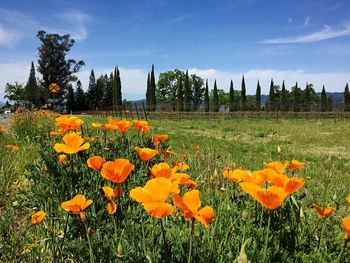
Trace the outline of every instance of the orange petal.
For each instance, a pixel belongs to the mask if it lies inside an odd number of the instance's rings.
[[[292,194],[302,187],[304,184],[304,179],[298,178],[291,178],[286,184],[284,188],[288,194]]]
[[[197,211],[201,204],[201,201],[199,197],[200,194],[198,190],[194,189],[196,190],[192,190],[184,194],[183,199],[184,204],[186,205],[189,210],[193,213],[197,212]]]
[[[198,211],[198,215],[195,218],[198,220],[206,227],[210,224],[214,217],[214,212],[213,208],[209,207],[210,206],[205,206],[205,207],[201,209]]]
[[[149,214],[150,215],[157,218],[162,218],[167,216],[173,213],[173,208],[170,204],[166,203],[144,203],[143,205],[145,209]]]
[[[117,211],[117,208],[116,203],[115,203],[112,201],[110,201],[107,206],[107,209],[108,213],[112,215],[113,214]]]

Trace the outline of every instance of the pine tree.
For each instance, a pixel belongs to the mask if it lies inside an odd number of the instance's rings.
[[[184,109],[184,100],[183,87],[181,79],[178,81],[178,85],[177,100],[177,111],[178,111],[182,112]]]
[[[34,63],[32,62],[29,76],[28,81],[25,87],[25,93],[27,101],[31,103],[35,106],[38,106],[39,102],[39,98],[40,94],[38,85],[36,80],[35,73]]]
[[[74,95],[75,99],[75,110],[80,111],[86,110],[86,99],[84,91],[82,88],[82,84],[81,84],[80,80],[78,80],[76,86],[76,90]]]
[[[150,100],[150,73],[148,73],[147,82],[146,97],[146,109],[149,110],[150,108],[151,103]]]
[[[189,79],[188,71],[187,70],[185,75],[184,90],[184,111],[189,111],[191,110],[192,94]]]
[[[89,79],[89,84],[87,93],[88,99],[89,108],[93,109],[94,111],[98,106],[98,94],[95,76],[94,71],[92,68]]]
[[[233,85],[233,81],[231,80],[230,84],[229,99],[230,97],[229,107],[229,111],[232,112],[235,110],[234,91]]]
[[[212,106],[213,112],[218,112],[219,110],[219,102],[218,91],[217,87],[216,80],[214,81],[213,96],[213,108]]]
[[[344,94],[344,111],[350,111],[350,95],[348,83],[347,82],[345,87]]]
[[[293,109],[294,112],[299,112],[301,110],[302,102],[302,90],[298,87],[298,83],[295,83],[297,84],[293,87],[292,88],[293,107]]]
[[[107,74],[104,75],[104,89],[102,105],[107,109],[111,109],[111,108],[113,104],[113,74],[111,73],[109,78]]]
[[[306,112],[310,112],[311,108],[311,88],[307,82],[306,85],[306,86],[304,90],[302,95],[303,99],[303,111]]]
[[[270,111],[275,111],[276,107],[276,97],[274,84],[273,79],[271,79],[269,95],[269,107],[268,107]]]
[[[115,111],[119,111],[122,110],[122,99],[121,84],[120,73],[118,67],[116,67],[114,73],[114,79],[113,86],[114,93],[113,97],[115,98],[114,105],[114,109]]]
[[[283,79],[281,94],[281,110],[285,112],[289,110],[288,95],[288,93],[285,87],[285,83]]]
[[[68,84],[67,91],[68,89],[67,100],[67,112],[69,113],[75,110],[75,99],[74,92],[73,88],[71,84]]]
[[[152,63],[152,67],[150,79],[150,99],[151,109],[152,111],[156,110],[157,106],[156,103],[156,88],[155,79],[154,70],[154,66]]]
[[[325,90],[325,88],[324,84],[322,89],[321,96],[321,110],[322,112],[326,112],[327,110],[327,94]]]
[[[208,84],[208,80],[206,80],[206,83],[204,97],[204,104],[205,112],[209,112],[210,110],[210,104],[209,95]]]
[[[260,111],[261,107],[261,89],[260,84],[258,79],[258,81],[256,90],[256,94],[255,98],[256,102],[255,105],[255,109],[256,111]]]
[[[247,109],[246,94],[246,89],[244,75],[242,76],[241,91],[241,110],[244,111]]]
[[[107,85],[105,77],[102,75],[97,79],[96,83],[97,95],[96,101],[97,99],[97,107],[99,110],[106,106],[104,103],[104,95],[106,92],[106,87]]]
[[[333,100],[331,96],[328,96],[327,101],[327,111],[332,112],[333,110]]]

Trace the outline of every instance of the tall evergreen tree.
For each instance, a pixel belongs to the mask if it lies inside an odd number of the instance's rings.
[[[106,92],[107,83],[106,82],[105,76],[101,75],[97,80],[96,82],[97,94],[97,107],[99,110],[106,106],[104,103],[104,96]]]
[[[303,92],[303,111],[306,112],[310,112],[311,108],[311,88],[307,82],[306,85],[306,86]],[[310,85],[312,85],[311,83]]]
[[[301,88],[298,87],[298,83],[295,83],[297,84],[293,87],[292,88],[293,107],[293,111],[296,112],[297,112],[301,111],[302,107],[302,92]]]
[[[151,94],[150,93],[150,73],[148,73],[147,82],[146,97],[146,107],[148,111],[150,109],[151,101],[150,103],[150,98]]]
[[[71,112],[75,110],[75,99],[74,92],[73,88],[71,84],[68,84],[67,91],[68,89],[67,100],[67,112]]]
[[[40,94],[39,88],[36,80],[35,73],[34,63],[32,62],[29,76],[28,81],[25,87],[25,93],[27,101],[33,104],[34,106],[38,106],[39,102],[39,98]]]
[[[350,111],[350,95],[348,83],[347,82],[345,87],[344,94],[344,111]]]
[[[276,107],[276,99],[275,88],[273,79],[271,79],[269,94],[269,107],[268,107],[270,111],[275,111]]]
[[[182,112],[184,109],[184,95],[182,82],[181,78],[178,82],[178,86],[177,101],[177,111],[178,111]]]
[[[229,99],[230,97],[229,104],[229,111],[232,112],[235,110],[235,98],[234,94],[233,81],[231,80],[230,84]]]
[[[260,111],[261,107],[261,89],[260,84],[258,79],[256,91],[255,101],[256,99],[255,108],[256,111]]]
[[[242,76],[241,91],[241,110],[244,111],[247,109],[247,105],[246,90],[244,75]]]
[[[288,93],[288,92],[285,87],[285,83],[283,79],[281,94],[281,110],[285,112],[289,110]]]
[[[191,110],[192,94],[189,79],[188,70],[187,70],[185,75],[184,88],[184,111],[189,111]]]
[[[204,90],[203,83],[204,85],[203,79],[199,77],[194,74],[192,74],[190,79],[191,81],[193,94],[192,95],[193,110],[197,110],[200,106],[203,100]]]
[[[80,111],[86,110],[86,98],[84,90],[82,89],[82,85],[80,81],[81,80],[78,80],[76,86],[76,90],[74,95],[75,99],[75,110]]]
[[[218,91],[217,87],[216,80],[214,81],[213,96],[213,106],[212,108],[213,112],[218,112],[219,110],[219,100]]]
[[[92,68],[89,79],[89,84],[87,94],[88,98],[89,108],[95,110],[98,106],[98,92],[96,84],[95,73],[94,75],[94,71]]]
[[[104,88],[103,99],[102,103],[103,107],[110,110],[113,104],[113,77],[112,72],[108,78],[108,76],[106,73],[104,76]]]
[[[321,110],[322,112],[326,112],[327,110],[327,94],[325,90],[325,88],[324,84],[322,89],[321,96]]]
[[[114,73],[114,80],[113,84],[114,95],[113,97],[115,98],[114,105],[114,109],[115,111],[119,111],[122,110],[122,105],[123,107],[122,100],[122,93],[121,88],[122,90],[121,84],[120,73],[118,67],[116,67]]]
[[[210,106],[209,93],[208,84],[208,80],[206,80],[206,83],[204,97],[204,104],[205,112],[209,112],[210,110]]]
[[[154,71],[154,66],[152,63],[152,68],[150,78],[150,101],[151,109],[152,111],[156,110],[157,106],[156,95],[156,87]]]

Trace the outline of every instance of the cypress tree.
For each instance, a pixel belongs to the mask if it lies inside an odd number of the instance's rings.
[[[256,90],[256,94],[255,99],[256,100],[255,109],[256,111],[260,111],[261,107],[261,89],[260,84],[258,79],[258,81]]]
[[[80,80],[78,80],[76,85],[76,89],[74,97],[75,97],[75,110],[79,111],[86,110],[86,100],[84,90],[82,89],[82,85]]]
[[[192,94],[189,79],[188,70],[187,70],[185,75],[184,90],[184,111],[190,111],[191,109]]]
[[[151,110],[153,111],[155,110],[157,106],[156,105],[156,88],[155,79],[154,70],[154,66],[152,63],[152,67],[150,79],[150,100]]]
[[[345,87],[344,94],[344,111],[350,111],[350,94],[348,84],[347,82]]]
[[[276,107],[276,97],[274,85],[273,79],[271,79],[269,94],[269,107],[268,107],[270,111],[275,111]]]
[[[25,87],[25,91],[26,99],[35,106],[38,106],[39,102],[39,98],[40,94],[39,95],[39,90],[36,79],[35,74],[35,72],[34,63],[32,62],[29,76],[28,81]]]
[[[293,104],[293,111],[295,112],[299,112],[301,110],[302,100],[302,90],[298,87],[298,83],[296,81],[296,85],[292,88]]]
[[[213,112],[218,112],[219,110],[219,102],[218,91],[217,87],[216,80],[214,81],[213,96]]]
[[[204,97],[204,102],[205,112],[209,112],[210,110],[210,104],[209,95],[208,84],[208,80],[206,80],[206,83]]]
[[[150,100],[150,73],[148,73],[147,82],[146,97],[146,109],[149,110],[150,108],[151,103]]]
[[[98,93],[97,89],[95,76],[94,71],[92,68],[90,75],[89,80],[88,92],[87,90],[89,108],[93,109],[95,110],[98,106],[98,102],[97,97],[98,99]]]
[[[311,95],[310,88],[311,88],[307,82],[306,85],[304,92],[303,90],[303,111],[305,112],[309,112],[311,109]]]
[[[107,84],[105,80],[105,76],[101,75],[97,80],[96,82],[97,96],[96,101],[97,99],[97,108],[100,109],[105,106],[107,106],[104,103],[104,96],[106,92],[106,84]]]
[[[244,75],[242,76],[241,91],[241,110],[244,111],[245,111],[247,106],[246,99],[246,89]]]
[[[326,112],[327,110],[327,96],[324,85],[323,86],[321,94],[321,110],[322,112]]]
[[[107,108],[109,109],[112,107],[113,103],[113,76],[111,72],[110,76],[109,78],[107,74],[104,75],[104,88],[103,101],[102,105]]]
[[[115,111],[119,111],[122,110],[122,97],[121,86],[120,73],[118,67],[116,67],[114,73],[114,94],[115,102],[114,107]]]
[[[235,110],[234,94],[233,81],[231,80],[230,84],[229,99],[230,97],[229,107],[229,111],[232,112]]]
[[[182,81],[181,78],[178,82],[178,86],[177,99],[177,111],[181,111],[181,113],[184,109],[184,98]]]
[[[286,91],[284,80],[283,80],[281,92],[281,110],[285,112],[289,110],[289,105],[287,95],[287,89]]]
[[[75,110],[75,99],[74,92],[73,88],[71,84],[68,84],[67,91],[68,89],[67,100],[67,112],[69,113]]]

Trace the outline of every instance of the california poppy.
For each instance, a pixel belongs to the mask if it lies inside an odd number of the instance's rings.
[[[150,169],[151,172],[154,177],[164,177],[169,179],[174,173],[174,170],[170,168],[169,164],[164,162],[161,163],[157,164],[156,164],[151,168]]]
[[[275,186],[269,186],[266,190],[261,187],[253,183],[242,182],[240,185],[243,191],[249,194],[255,199],[262,205],[272,210],[273,210],[280,206],[284,200],[287,196],[287,192],[285,192],[284,188],[279,187]]]
[[[130,172],[134,169],[134,165],[127,159],[123,159],[121,158],[113,161],[109,161],[105,163],[104,164],[101,171],[101,175],[106,179],[115,183],[120,184],[125,181],[125,179],[129,176]]]
[[[112,123],[116,125],[116,129],[123,133],[127,132],[131,126],[132,124],[133,123],[125,119],[123,119]]]
[[[15,151],[19,151],[19,147],[16,145],[6,145],[5,148],[9,150]]]
[[[46,213],[42,211],[41,211],[34,213],[31,217],[32,226],[33,225],[38,224],[46,217]]]
[[[283,174],[276,174],[274,175],[269,177],[269,181],[274,185],[279,187],[283,187],[288,194],[292,194],[298,190],[303,186],[305,182],[304,179],[300,178],[295,178],[297,177],[290,178],[287,176]]]
[[[58,155],[58,161],[60,164],[64,164],[66,159],[67,155],[63,154],[59,154],[61,155]]]
[[[84,123],[82,120],[75,116],[65,116],[67,115],[56,118],[56,126],[60,127],[59,128],[59,131],[62,132],[68,131],[70,130],[75,131],[80,128],[80,126]]]
[[[278,173],[280,173],[284,172],[289,163],[288,161],[285,161],[283,165],[281,162],[275,161],[276,162],[265,163],[265,168],[269,168],[274,170]]]
[[[173,198],[174,205],[181,211],[187,221],[191,218],[194,218],[201,222],[206,228],[210,224],[214,217],[214,210],[210,206],[206,206],[202,209],[198,210],[201,204],[201,201],[199,197],[200,192],[197,190],[191,190],[183,195],[182,197],[176,194]]]
[[[55,151],[59,153],[63,152],[67,154],[74,154],[80,151],[86,150],[90,147],[90,143],[84,143],[84,141],[82,137],[76,133],[72,132],[67,134],[63,137],[63,142],[64,140],[65,144],[60,143],[56,143],[54,146]]]
[[[87,163],[88,167],[96,171],[102,170],[101,169],[103,165],[106,161],[103,157],[99,156],[94,156],[90,157],[87,161]]]
[[[138,155],[142,161],[147,161],[154,157],[157,153],[158,155],[158,151],[153,149],[147,148],[145,148],[135,147],[135,149],[138,154]]]
[[[297,160],[292,160],[290,167],[291,170],[294,171],[300,168],[305,166],[305,163],[303,162],[301,162]]]
[[[178,169],[176,170],[181,170],[182,172],[187,170],[189,169],[189,165],[183,162],[173,162],[172,164],[173,168]]]
[[[146,134],[150,129],[150,125],[147,121],[141,120],[134,120],[133,123],[134,126],[137,131],[141,133]]]
[[[122,194],[122,190],[121,186],[119,186],[114,189],[110,187],[106,186],[102,187],[102,188],[104,192],[105,196],[109,202],[108,201],[107,210],[109,214],[113,214],[116,212],[117,208],[117,206],[113,200],[113,199],[117,197],[117,196]]]
[[[331,207],[323,208],[315,204],[311,204],[313,205],[310,207],[315,208],[315,209],[319,215],[323,218],[326,218],[330,216],[336,209],[333,207]]]
[[[346,239],[350,237],[350,215],[349,217],[343,218],[342,222],[342,226],[346,233],[345,236]]]
[[[350,205],[350,193],[349,195],[346,200],[347,200],[347,201]]]
[[[162,142],[166,140],[168,140],[169,137],[168,134],[156,134],[153,136],[154,142],[154,146],[157,146]]]
[[[87,200],[85,196],[80,194],[78,194],[70,200],[63,202],[62,202],[61,206],[65,211],[70,212],[75,214],[79,214],[83,222],[84,220],[85,222],[85,211],[84,211],[87,207],[91,205],[93,201],[91,199]]]
[[[159,218],[165,217],[173,213],[173,205],[166,203],[167,199],[168,199],[172,189],[172,182],[164,177],[158,177],[148,181],[144,187],[138,187],[131,190],[130,195],[133,199],[142,204],[144,208],[148,213],[150,215],[154,217]]]

